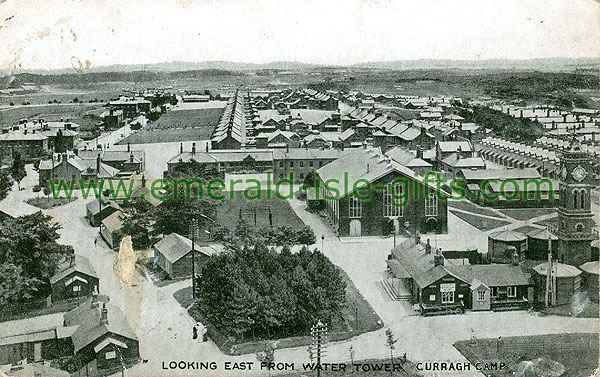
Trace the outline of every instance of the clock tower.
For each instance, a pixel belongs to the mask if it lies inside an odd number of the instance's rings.
[[[589,154],[582,149],[578,140],[574,137],[568,149],[562,153],[560,170],[560,183],[559,188],[560,194],[558,211],[558,221],[556,235],[558,239],[558,258],[559,262],[571,265],[578,266],[591,260],[591,241],[597,238],[592,230],[595,225],[591,208],[590,196],[594,174]]]

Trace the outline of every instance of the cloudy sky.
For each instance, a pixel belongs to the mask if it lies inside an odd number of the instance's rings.
[[[295,61],[326,64],[346,64],[381,60],[444,59],[477,59],[500,58],[521,59],[547,57],[600,57],[600,2],[592,0],[263,0],[0,0],[0,68],[8,68],[20,65],[24,69],[49,69],[70,67],[73,61],[89,61],[92,66],[179,61],[210,61],[221,60],[243,62]]]

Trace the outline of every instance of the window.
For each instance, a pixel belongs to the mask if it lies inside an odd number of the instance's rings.
[[[348,197],[349,201],[349,218],[358,218],[362,217],[362,201],[355,197],[355,196],[352,195]]]
[[[541,192],[540,197],[543,200],[547,200],[549,197],[549,193],[544,191],[545,192]]]
[[[304,165],[304,161],[300,161],[299,164],[300,167],[303,167]]]
[[[436,193],[429,193],[427,200],[426,198],[425,207],[425,216],[437,216],[438,214],[438,199]]]
[[[291,160],[289,164],[292,169],[294,166],[294,162],[292,161]]]
[[[106,352],[105,357],[105,359],[109,360],[110,359],[115,359],[116,357],[116,351],[108,351],[110,352]]]
[[[574,190],[572,191],[573,195],[573,207],[574,209],[578,209],[578,190]]]
[[[323,161],[319,161],[319,166],[322,167],[323,165]]]
[[[508,288],[507,295],[509,298],[513,298],[517,296],[517,287],[515,286],[509,286]]]
[[[454,303],[454,293],[453,291],[451,292],[441,292],[441,302],[444,303]]]
[[[493,297],[497,297],[498,295],[498,291],[497,287],[491,287],[491,296]]]
[[[402,183],[397,183],[391,182],[387,184],[387,185],[385,190],[383,194],[383,215],[387,217],[402,217],[404,208],[404,201],[402,197],[404,191],[404,187]]]
[[[284,166],[284,162],[282,161],[280,161],[280,167],[283,168]]]
[[[579,223],[577,223],[575,228],[576,228],[577,233],[578,232],[582,232],[584,231],[584,227],[583,224]]]
[[[430,294],[429,299],[431,302],[435,302],[436,298],[436,297],[435,295],[431,295]]]
[[[74,285],[72,289],[74,293],[75,292],[80,292],[81,290],[81,286],[78,285]]]
[[[580,207],[581,209],[585,209],[585,197],[586,193],[584,189],[581,189],[580,192]]]
[[[485,301],[485,291],[477,291],[477,301],[481,302]]]

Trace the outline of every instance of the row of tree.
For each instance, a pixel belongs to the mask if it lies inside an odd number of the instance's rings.
[[[315,235],[311,227],[306,226],[296,229],[287,225],[283,225],[275,227],[262,227],[258,228],[253,226],[244,219],[240,219],[233,230],[219,225],[213,227],[211,231],[213,240],[226,242],[242,246],[248,246],[260,242],[265,244],[274,246],[295,245],[299,244],[306,245],[311,245],[315,243],[316,239]]]
[[[300,252],[293,254],[285,246],[280,254],[260,242],[252,247],[245,247],[238,251],[227,252],[210,258],[204,267],[198,281],[199,305],[207,320],[224,334],[234,337],[238,340],[259,339],[273,339],[290,336],[305,335],[310,332],[310,327],[318,320],[331,323],[339,315],[346,304],[345,288],[346,284],[339,270],[319,251],[311,251],[304,246]]]

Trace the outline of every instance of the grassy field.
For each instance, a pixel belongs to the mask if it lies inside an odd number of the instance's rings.
[[[500,218],[500,216],[495,212],[491,210],[477,205],[468,201],[463,200],[459,201],[449,200],[448,202],[448,206],[470,212],[476,214],[493,217]]]
[[[450,210],[450,212],[469,224],[475,227],[480,230],[484,231],[488,231],[505,225],[510,224],[510,222],[501,220],[497,220],[485,217],[469,214],[462,212]]]
[[[598,334],[561,334],[559,335],[550,335],[515,337],[502,338],[499,342],[495,339],[478,339],[455,342],[454,346],[472,363],[506,362],[507,368],[499,371],[486,371],[487,375],[495,377],[504,377],[512,376],[520,362],[534,360],[538,358],[545,357],[560,363],[566,368],[563,376],[576,377],[586,377],[594,375],[594,371],[598,366]]]
[[[555,208],[526,208],[521,209],[503,209],[499,211],[512,218],[523,221],[531,219],[539,216],[548,215],[556,212]]]
[[[61,119],[69,119],[75,123],[80,124],[88,118],[103,108],[102,104],[97,103],[93,104],[72,103],[70,104],[60,104],[33,106],[17,106],[9,108],[0,109],[0,125],[11,125],[16,123],[23,118],[42,118],[48,121],[57,121]]]
[[[76,200],[76,198],[66,199],[68,198],[60,198],[56,199],[43,197],[39,197],[37,198],[32,198],[27,200],[26,202],[31,205],[41,209],[48,209],[60,206],[71,202],[72,201]]]
[[[269,199],[266,198],[266,191],[263,191],[260,199],[250,201],[244,197],[241,191],[238,191],[232,200],[229,199],[229,193],[226,193],[226,199],[222,201],[220,205],[217,209],[217,222],[222,225],[231,228],[235,227],[239,219],[240,209],[245,210],[266,206],[271,208],[272,216],[273,226],[286,225],[297,229],[305,225],[286,201],[277,198],[274,193],[271,193],[272,197]],[[256,223],[253,215],[245,216],[245,219],[253,225],[260,227],[270,226],[269,221],[268,212],[259,210],[256,219]]]
[[[348,339],[366,332],[374,331],[383,327],[383,322],[370,305],[364,298],[346,273],[341,271],[346,283],[346,292],[347,308],[342,312],[340,317],[331,324],[329,336],[330,341],[338,341]],[[251,354],[263,349],[265,343],[270,340],[257,339],[245,342],[234,342],[229,338],[222,335],[208,324],[210,337],[224,353],[237,355],[244,354]],[[308,336],[286,338],[277,340],[277,348],[287,348],[308,345],[312,339]],[[174,298],[185,308],[189,307],[192,303],[190,287],[179,290],[173,294]],[[189,313],[194,319],[207,325],[202,315],[195,304],[189,309]]]
[[[142,144],[172,142],[209,140],[223,112],[223,108],[204,108],[206,109],[186,110],[170,111],[161,116],[158,120],[150,124],[145,128],[125,138],[118,143],[122,145],[129,143],[134,144]]]

